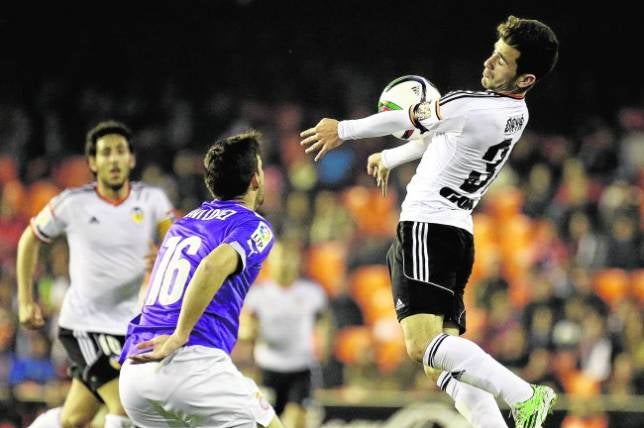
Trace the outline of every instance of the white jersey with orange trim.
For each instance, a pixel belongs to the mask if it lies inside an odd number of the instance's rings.
[[[160,223],[173,217],[173,207],[165,194],[161,189],[133,181],[128,196],[123,200],[114,204],[98,195],[95,183],[78,188],[66,189],[53,199],[31,222],[32,231],[41,241],[50,242],[59,235],[66,234],[69,248],[69,269],[71,284],[64,298],[59,319],[59,325],[67,329],[122,335],[126,333],[128,323],[135,314],[139,291],[145,271],[145,256],[149,251],[150,242],[157,240],[157,227]]]
[[[525,100],[489,91],[453,91],[435,101],[419,104],[410,108],[410,118],[413,124],[424,132],[431,141],[424,152],[415,174],[407,186],[407,194],[402,205],[400,221],[412,221],[445,224],[465,229],[471,233],[473,229],[471,213],[505,164],[513,147],[519,140],[527,124],[529,116]]]
[[[257,284],[250,288],[244,306],[257,318],[259,330],[259,338],[254,350],[254,355],[257,365],[263,369],[281,372],[293,372],[310,368],[314,365],[313,341],[314,329],[317,317],[327,308],[327,298],[321,286],[316,283],[301,279],[296,279],[289,287],[282,287],[273,281],[268,281],[262,284]]]

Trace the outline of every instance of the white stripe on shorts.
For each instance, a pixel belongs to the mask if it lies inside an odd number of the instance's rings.
[[[425,283],[442,289],[454,295],[454,291],[449,288],[431,281],[430,280],[429,251],[428,249],[429,231],[429,223],[413,221],[411,237],[412,235],[412,266],[413,276],[411,279]],[[403,268],[404,275],[408,277],[409,276],[405,273]]]
[[[424,274],[425,282],[429,282],[429,263],[428,248],[427,250],[428,244],[428,235],[429,223],[423,223],[423,228],[424,232],[422,242],[423,255],[424,265]]]
[[[418,245],[416,236],[418,223],[414,222],[412,230],[412,261],[413,275],[414,279],[419,279],[418,270],[417,249]]]
[[[73,331],[73,334],[77,341],[82,354],[85,361],[88,366],[93,364],[98,358],[98,357],[93,341],[86,332],[80,331]]]
[[[412,230],[412,255],[413,275],[413,279],[425,282],[429,282],[429,260],[427,248],[427,241],[429,224],[421,222],[414,222]]]

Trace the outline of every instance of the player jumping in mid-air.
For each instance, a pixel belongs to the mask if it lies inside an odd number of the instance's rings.
[[[44,324],[42,312],[33,295],[32,284],[41,241],[47,243],[65,233],[70,252],[69,265],[71,284],[65,295],[59,318],[59,336],[70,361],[70,372],[73,379],[63,407],[51,409],[37,418],[31,428],[84,427],[92,420],[102,402],[107,406],[105,428],[124,427],[129,423],[118,396],[119,358],[128,322],[136,314],[139,294],[146,267],[146,260],[151,242],[160,240],[173,220],[173,209],[167,197],[160,189],[129,180],[135,161],[130,129],[120,122],[103,121],[87,133],[85,148],[87,159],[96,181],[83,187],[65,190],[57,196],[35,217],[20,239],[17,260],[19,316],[21,324],[27,328],[41,328]]]
[[[437,100],[414,105],[409,110],[387,111],[359,120],[338,121],[324,118],[315,127],[301,133],[307,154],[317,152],[316,161],[346,140],[383,136],[404,130],[418,128],[423,132],[422,139],[369,156],[368,171],[385,191],[390,168],[423,157],[407,188],[396,238],[387,255],[392,282],[394,302],[410,358],[422,363],[429,377],[437,378],[437,384],[453,398],[457,409],[474,427],[506,427],[494,397],[499,396],[510,406],[518,428],[540,427],[556,400],[556,393],[547,386],[531,385],[500,364],[474,343],[460,336],[466,329],[463,292],[471,271],[474,258],[472,212],[502,168],[526,126],[529,117],[524,95],[553,69],[558,57],[558,40],[551,28],[536,20],[522,19],[511,16],[497,27],[497,38],[492,54],[485,60],[481,82],[486,91],[457,91],[449,93]]]
[[[245,297],[273,244],[273,233],[268,223],[255,211],[263,200],[264,177],[259,150],[259,135],[251,132],[216,141],[205,156],[205,183],[215,199],[204,203],[173,224],[162,244],[152,273],[142,312],[130,324],[121,359],[125,361],[121,373],[120,391],[124,407],[135,424],[145,427],[190,426],[224,427],[254,427],[258,424],[266,427],[277,428],[282,426],[273,409],[264,398],[255,383],[241,374],[228,356],[237,341],[240,311]]]

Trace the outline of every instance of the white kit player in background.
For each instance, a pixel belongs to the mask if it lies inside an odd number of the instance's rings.
[[[251,340],[255,340],[254,355],[255,363],[262,369],[262,385],[272,390],[274,397],[274,408],[287,428],[304,428],[306,423],[306,409],[312,394],[312,375],[318,364],[314,352],[314,338],[316,330],[323,344],[325,341],[328,323],[327,310],[327,297],[320,285],[301,277],[301,258],[298,246],[284,242],[276,242],[268,260],[271,279],[250,288],[244,307],[250,326]]]
[[[70,254],[69,258],[70,286],[65,295],[59,318],[58,335],[68,355],[72,383],[63,407],[49,410],[35,420],[32,428],[77,427],[87,426],[103,402],[107,408],[105,428],[131,426],[118,396],[119,356],[129,320],[136,314],[141,286],[146,270],[146,259],[149,255],[151,243],[160,241],[172,222],[174,209],[163,190],[136,182],[130,182],[129,175],[135,164],[130,131],[123,123],[105,120],[88,132],[85,150],[90,168],[97,180],[83,187],[66,189],[57,196],[32,220],[20,239],[17,260],[19,316],[21,324],[27,328],[41,328],[45,323],[42,312],[33,293],[33,279],[41,242],[48,244],[58,236],[66,235]]]
[[[439,99],[410,106],[408,110],[385,111],[363,119],[338,122],[333,119],[322,119],[317,126],[301,133],[307,153],[317,153],[316,160],[345,141],[393,134],[400,131],[418,128],[423,132],[422,139],[368,157],[368,171],[385,190],[390,169],[407,161],[422,158],[415,175],[410,181],[402,208],[397,236],[387,255],[394,299],[398,318],[404,333],[405,343],[410,357],[423,365],[426,373],[453,398],[457,409],[475,427],[507,427],[493,397],[502,398],[511,408],[517,428],[541,427],[557,396],[550,387],[529,384],[504,367],[474,343],[459,336],[465,332],[465,311],[462,295],[474,263],[472,211],[506,162],[513,147],[520,138],[528,122],[528,112],[524,97],[536,82],[552,70],[558,58],[558,41],[551,29],[539,21],[510,17],[497,27],[497,38],[492,54],[484,61],[481,82],[486,91],[457,91],[449,93]]]

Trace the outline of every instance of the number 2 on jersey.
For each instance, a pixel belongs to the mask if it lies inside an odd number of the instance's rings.
[[[178,301],[181,297],[189,276],[191,265],[189,261],[183,258],[184,250],[186,255],[195,255],[201,246],[201,237],[195,236],[183,239],[179,236],[174,236],[164,241],[165,252],[162,259],[154,273],[154,277],[146,298],[145,305],[151,305],[158,299],[159,303],[163,305],[169,305]]]

